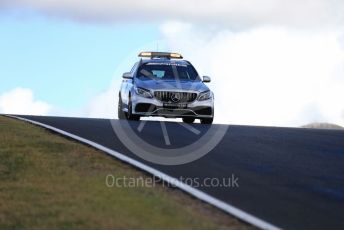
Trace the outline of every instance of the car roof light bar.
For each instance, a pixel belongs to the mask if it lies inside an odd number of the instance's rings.
[[[181,54],[177,53],[161,52],[140,52],[138,56],[141,57],[151,58],[151,59],[155,58],[159,58],[176,59],[183,59],[183,56]]]

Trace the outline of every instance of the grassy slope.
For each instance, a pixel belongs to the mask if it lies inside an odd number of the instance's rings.
[[[0,116],[0,229],[32,228],[41,229],[68,229],[73,228],[102,229],[106,228],[119,229],[138,228],[142,229],[163,228],[171,229],[192,228],[202,229],[231,227],[245,229],[251,227],[224,213],[187,195],[176,189],[167,188],[159,185],[154,188],[141,187],[135,188],[108,188],[105,184],[105,178],[109,173],[116,176],[139,177],[146,177],[150,176],[101,152],[29,124]]]

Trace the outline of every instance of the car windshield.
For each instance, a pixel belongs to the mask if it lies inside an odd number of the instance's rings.
[[[193,66],[188,64],[170,63],[145,63],[139,67],[137,74],[137,78],[141,80],[165,80],[172,81],[170,80],[191,81],[196,81],[200,80],[200,79],[196,71]]]

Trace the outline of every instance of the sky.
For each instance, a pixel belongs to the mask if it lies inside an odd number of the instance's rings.
[[[343,17],[344,3],[337,0],[289,0],[235,1],[216,0],[212,1],[194,0],[185,1],[173,0],[112,1],[108,0],[91,1],[85,0],[1,0],[0,8],[0,113],[5,113],[116,118],[117,95],[122,73],[129,70],[137,58],[137,52],[145,50],[155,50],[181,52],[186,59],[192,62],[202,75],[212,76],[212,81],[209,85],[215,94],[215,123],[284,126],[298,126],[313,122],[330,122],[344,126],[344,72],[344,22]]]

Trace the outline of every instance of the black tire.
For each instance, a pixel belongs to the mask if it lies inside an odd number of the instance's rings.
[[[140,120],[140,116],[132,114],[132,104],[131,99],[129,96],[128,111],[126,114],[127,116],[125,117],[129,120],[133,120],[136,121]]]
[[[204,118],[200,119],[201,124],[212,124],[213,122],[213,118]]]
[[[123,110],[123,106],[122,101],[120,96],[119,95],[118,108],[118,119],[123,120],[121,119],[126,119],[126,116],[124,111]]]
[[[193,123],[195,120],[195,118],[191,117],[183,117],[182,119],[184,123]]]

